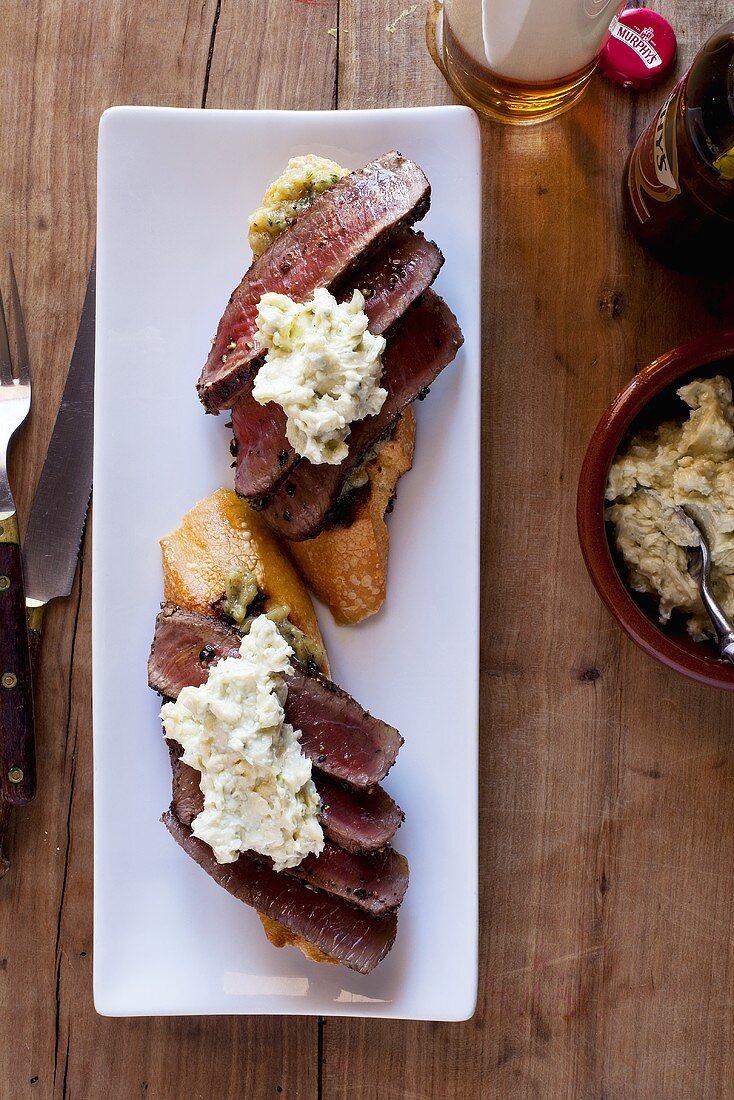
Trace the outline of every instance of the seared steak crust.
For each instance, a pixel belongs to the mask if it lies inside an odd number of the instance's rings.
[[[317,197],[250,267],[227,305],[197,387],[201,401],[210,413],[231,405],[261,351],[256,338],[256,312],[261,295],[272,291],[286,294],[297,301],[305,301],[318,287],[331,286],[387,235],[424,215],[430,203],[430,186],[420,167],[397,152],[390,152],[345,177]]]

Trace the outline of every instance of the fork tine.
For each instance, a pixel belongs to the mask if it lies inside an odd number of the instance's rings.
[[[12,384],[13,380],[12,371],[12,366],[3,298],[0,291],[0,386],[6,386]]]
[[[8,256],[10,273],[11,295],[14,315],[16,344],[18,352],[18,377],[21,384],[26,385],[30,384],[30,369],[29,356],[24,322],[14,267],[10,252]]]

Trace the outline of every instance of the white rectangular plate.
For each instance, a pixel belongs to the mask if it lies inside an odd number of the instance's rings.
[[[95,1005],[105,1015],[288,1013],[452,1020],[468,1018],[474,1011],[477,974],[477,776],[480,356],[480,145],[476,117],[464,107],[346,112],[232,112],[123,107],[105,112],[99,137],[94,516],[94,587]],[[414,469],[400,482],[398,504],[389,519],[391,542],[387,604],[378,615],[355,628],[337,628],[326,609],[318,608],[335,680],[373,712],[399,728],[406,741],[385,785],[407,813],[396,844],[410,861],[411,881],[393,950],[369,977],[307,961],[296,949],[275,950],[266,940],[256,914],[217,886],[173,841],[158,818],[170,802],[170,770],[158,718],[160,701],[146,686],[146,663],[162,587],[159,541],[201,497],[232,481],[225,417],[204,416],[194,386],[226,300],[248,266],[247,217],[290,157],[312,151],[354,168],[395,147],[421,164],[432,183],[432,207],[422,226],[447,258],[436,286],[458,316],[466,341],[456,360],[417,407],[418,429]]]

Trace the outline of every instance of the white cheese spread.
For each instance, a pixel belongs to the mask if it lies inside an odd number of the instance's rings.
[[[259,303],[257,325],[262,343],[267,350],[265,361],[256,376],[252,394],[259,403],[276,402],[286,413],[286,436],[296,452],[313,463],[339,464],[347,455],[346,441],[352,422],[379,413],[388,393],[379,386],[382,369],[381,356],[385,346],[385,339],[370,333],[362,294],[355,289],[351,301],[339,304],[325,288],[319,288],[310,301],[298,304],[285,295],[270,293],[263,295]]]
[[[226,658],[211,666],[207,681],[199,687],[184,687],[175,703],[166,703],[160,710],[166,736],[183,745],[183,761],[201,773],[200,784],[205,807],[192,823],[193,834],[212,847],[218,863],[234,862],[241,852],[252,851],[272,859],[275,871],[295,866],[311,853],[320,854],[325,843],[318,817],[321,802],[311,778],[311,764],[299,747],[300,732],[283,720],[287,688],[283,676],[290,663],[291,650],[272,621],[262,614],[253,621],[249,634],[242,639],[239,658]]]
[[[675,608],[688,616],[688,630],[696,640],[712,634],[712,628],[701,602],[696,584],[689,574],[687,548],[695,544],[697,537],[673,509],[685,503],[706,533],[712,552],[712,588],[729,616],[734,616],[734,408],[731,384],[724,376],[711,379],[697,380],[679,389],[678,394],[691,410],[688,420],[683,423],[670,422],[635,438],[627,450],[616,458],[610,470],[606,496],[611,503],[606,516],[615,526],[616,544],[628,568],[631,587],[638,591],[657,595],[660,600],[660,620],[667,622]]]

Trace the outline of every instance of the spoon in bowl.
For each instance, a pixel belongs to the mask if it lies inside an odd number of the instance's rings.
[[[698,586],[702,601],[714,628],[721,656],[734,665],[734,624],[724,612],[712,590],[710,581],[711,559],[710,547],[705,533],[690,510],[685,504],[675,509],[699,537],[698,545],[690,548],[691,562],[691,573]]]

